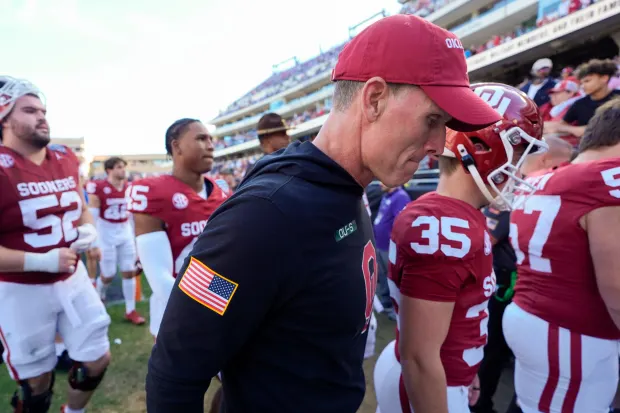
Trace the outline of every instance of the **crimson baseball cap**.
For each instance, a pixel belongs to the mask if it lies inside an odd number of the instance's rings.
[[[381,19],[363,30],[347,44],[341,52],[332,74],[332,81],[346,80],[365,82],[376,75],[389,83],[416,85],[422,89],[436,104],[453,118],[447,125],[451,129],[464,132],[475,131],[495,123],[503,117],[470,89],[466,60],[461,42],[454,34],[416,16],[399,14]]]
[[[579,88],[578,84],[568,79],[566,79],[556,84],[553,88],[549,90],[549,93],[553,93],[562,92],[566,91],[575,93],[579,92]]]

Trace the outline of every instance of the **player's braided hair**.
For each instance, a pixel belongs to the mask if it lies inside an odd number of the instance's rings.
[[[168,155],[172,155],[172,141],[178,139],[186,130],[189,125],[196,122],[200,122],[199,120],[191,118],[183,118],[176,121],[171,125],[167,129],[165,137],[165,144],[166,150]]]

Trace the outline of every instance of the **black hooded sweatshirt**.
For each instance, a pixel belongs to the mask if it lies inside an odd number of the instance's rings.
[[[203,412],[204,395],[213,377],[222,372],[226,413],[355,413],[363,400],[365,389],[363,358],[376,284],[377,269],[374,239],[370,219],[361,200],[363,189],[348,173],[311,143],[294,144],[260,160],[230,198],[212,215],[189,255],[172,291],[149,363],[146,388],[148,413],[186,413]]]

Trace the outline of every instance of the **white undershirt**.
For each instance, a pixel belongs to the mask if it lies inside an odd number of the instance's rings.
[[[199,192],[198,193],[199,196],[204,199],[207,199],[207,190],[206,185],[203,184],[203,189]]]

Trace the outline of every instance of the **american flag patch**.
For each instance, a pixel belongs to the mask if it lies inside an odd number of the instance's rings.
[[[189,265],[183,274],[178,287],[188,296],[204,306],[214,311],[220,315],[224,314],[238,286],[239,285],[223,277],[193,257],[191,257]]]

